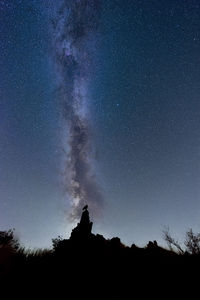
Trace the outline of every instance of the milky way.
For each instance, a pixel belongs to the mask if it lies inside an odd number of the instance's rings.
[[[72,219],[78,218],[85,203],[88,204],[93,215],[97,216],[101,212],[103,200],[92,166],[93,154],[91,136],[91,129],[88,111],[88,105],[91,100],[88,95],[88,84],[91,77],[92,57],[91,53],[94,48],[98,24],[100,9],[100,3],[96,0],[67,0],[62,2],[54,22],[55,37],[54,44],[55,54],[58,76],[60,78],[59,89],[60,97],[62,101],[62,109],[64,117],[66,121],[66,126],[64,129],[67,133],[67,141],[65,175],[65,184],[68,196],[72,205],[72,209],[70,215]]]

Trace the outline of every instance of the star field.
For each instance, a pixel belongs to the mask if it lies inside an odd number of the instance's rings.
[[[162,231],[165,225],[171,227],[175,234],[180,238],[190,226],[196,231],[200,231],[199,215],[200,214],[199,189],[200,167],[199,153],[200,137],[199,133],[200,87],[200,5],[198,0],[152,0],[148,1],[142,0],[112,0],[102,1],[99,25],[95,36],[97,41],[96,49],[91,51],[92,68],[87,91],[89,98],[87,105],[92,134],[92,144],[95,150],[95,160],[92,167],[103,195],[105,204],[102,218],[94,222],[94,230],[108,237],[118,236],[127,244],[135,243],[143,246],[150,240],[156,240],[162,244]],[[52,23],[59,1],[24,1],[10,0],[0,2],[0,132],[1,136],[0,147],[0,226],[1,230],[15,227],[20,238],[27,246],[36,247],[50,246],[52,237],[69,234],[66,212],[70,207],[62,185],[63,153],[62,149],[65,126],[62,119],[62,109],[57,96],[57,83],[59,79],[52,58],[52,52],[55,46],[55,38],[52,34]]]

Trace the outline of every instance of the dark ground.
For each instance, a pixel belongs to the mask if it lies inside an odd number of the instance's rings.
[[[167,297],[180,299],[188,294],[189,299],[199,295],[199,277],[200,255],[180,254],[170,251],[158,246],[156,241],[148,243],[146,247],[140,248],[134,245],[128,247],[122,244],[119,238],[114,238],[107,240],[100,234],[95,235],[91,233],[92,227],[87,209],[85,209],[81,219],[76,228],[73,230],[70,238],[65,240],[57,238],[53,240],[53,250],[43,250],[36,252],[29,252],[20,248],[18,244],[14,239],[11,233],[5,244],[2,239],[7,237],[1,233],[0,262],[0,271],[2,296],[5,292],[6,298],[21,297],[28,299],[32,297],[36,299],[53,297],[57,299],[61,297],[65,299],[77,299],[81,298],[88,299],[139,299],[145,297],[150,297],[162,299]]]

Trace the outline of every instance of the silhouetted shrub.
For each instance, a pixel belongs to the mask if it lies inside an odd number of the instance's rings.
[[[163,236],[165,240],[166,241],[168,246],[170,250],[171,251],[175,251],[177,250],[179,254],[183,254],[184,252],[184,251],[180,245],[180,244],[177,239],[176,241],[171,235],[169,232],[169,228],[168,228],[164,230],[163,231]],[[176,250],[174,250],[173,246],[174,246]]]
[[[196,254],[200,254],[200,233],[198,233],[194,234],[192,229],[189,229],[186,233],[186,238],[184,243],[186,247],[186,251],[191,254],[196,255]]]
[[[163,231],[164,235],[164,238],[167,243],[170,250],[174,251],[174,246],[176,250],[177,250],[179,254],[186,254],[196,255],[200,254],[200,233],[197,233],[195,234],[192,229],[189,229],[186,233],[185,242],[184,240],[185,250],[181,247],[179,242],[173,238],[169,232],[169,229],[167,229]]]
[[[59,246],[63,239],[60,235],[56,238],[53,238],[52,241],[53,250],[56,250]]]
[[[7,231],[0,231],[0,248],[8,248],[13,250],[17,250],[18,249],[20,244],[19,245],[19,241],[14,237],[14,229],[10,229]]]

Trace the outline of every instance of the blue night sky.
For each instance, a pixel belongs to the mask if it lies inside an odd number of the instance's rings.
[[[55,42],[59,31],[53,32],[54,21],[59,18],[58,7],[64,1],[42,0],[0,0],[0,189],[0,231],[14,227],[21,242],[27,247],[50,247],[52,238],[61,235],[67,238],[74,223],[69,222],[70,200],[71,195],[66,190],[63,169],[70,175],[73,166],[63,166],[66,160],[64,147],[69,150],[67,140],[68,128],[63,116],[63,105],[61,99],[64,93],[69,94],[70,88],[59,94],[59,85],[62,80],[70,87],[69,73],[75,77],[73,95],[80,86],[82,63],[82,48],[90,64],[90,69],[85,76],[79,93],[87,90],[87,96],[77,113],[82,119],[82,111],[87,111],[86,116],[91,132],[88,139],[94,150],[94,159],[89,160],[97,183],[90,185],[92,192],[87,195],[96,196],[96,187],[100,190],[102,200],[94,200],[95,205],[102,211],[98,218],[91,210],[91,216],[94,222],[94,231],[109,237],[119,236],[126,245],[134,243],[142,247],[150,240],[156,240],[163,245],[162,230],[168,225],[173,234],[181,240],[186,230],[191,227],[200,233],[200,135],[199,131],[200,121],[200,4],[198,0],[103,0],[98,8],[99,16],[98,29],[94,29],[92,40],[72,40],[72,36],[66,36],[64,42],[70,38],[70,47]],[[62,46],[66,56],[57,66],[53,58],[57,48]],[[68,61],[76,56],[79,66],[79,76],[71,71],[72,65]],[[71,69],[65,77],[58,71],[59,67]],[[69,107],[70,117],[65,113],[68,122],[73,122],[72,112]],[[83,182],[81,175],[77,177]],[[91,2],[83,0],[79,2]]]

